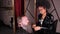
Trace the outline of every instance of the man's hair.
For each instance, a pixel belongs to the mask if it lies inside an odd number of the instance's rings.
[[[48,0],[36,0],[36,7],[38,8],[40,6],[45,7],[43,8],[49,9],[50,7],[50,2],[49,4]]]

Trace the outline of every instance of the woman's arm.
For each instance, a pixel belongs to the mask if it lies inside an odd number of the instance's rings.
[[[32,27],[34,30],[35,31],[41,30],[41,27],[40,26],[36,26],[36,24],[33,24]]]

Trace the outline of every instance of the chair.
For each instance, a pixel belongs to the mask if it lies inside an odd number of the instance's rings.
[[[53,34],[56,34],[56,29],[58,20],[56,19],[53,23]]]

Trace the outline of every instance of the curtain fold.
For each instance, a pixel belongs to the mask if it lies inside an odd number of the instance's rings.
[[[15,0],[15,4],[14,2],[15,8],[15,16],[17,17],[21,16],[21,0]]]
[[[17,18],[22,16],[24,13],[24,0],[14,0],[14,4],[15,14],[15,24],[16,28],[18,28],[17,19]]]
[[[21,17],[21,11],[22,13],[21,8],[21,0],[14,0],[14,4],[15,14],[15,25],[16,31],[18,28],[17,19],[20,15]]]

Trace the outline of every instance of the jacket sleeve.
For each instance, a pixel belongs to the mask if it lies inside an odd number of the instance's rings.
[[[50,17],[49,25],[49,29],[52,30],[53,28],[54,16],[52,14]]]

